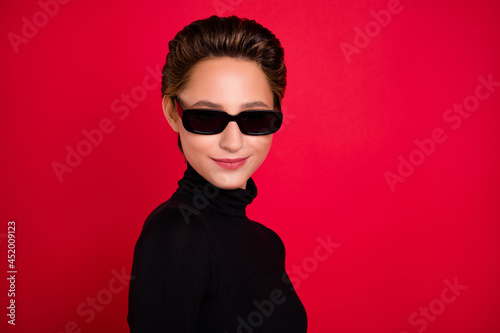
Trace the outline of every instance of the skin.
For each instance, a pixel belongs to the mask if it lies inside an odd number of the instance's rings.
[[[179,133],[184,153],[187,160],[194,169],[210,183],[222,189],[246,189],[247,181],[264,161],[270,149],[273,135],[254,136],[242,134],[236,122],[230,122],[222,133],[211,135],[203,135],[191,133],[185,130],[175,108],[168,97],[164,97],[162,105],[167,120],[174,131]],[[250,61],[225,57],[220,57],[206,60],[195,65],[192,75],[185,89],[177,95],[183,109],[197,108],[218,109],[234,115],[246,110],[273,110],[273,96],[271,88],[264,73],[257,63]],[[227,170],[215,163],[212,159],[237,158],[248,157],[245,164],[236,170]],[[215,105],[203,104],[197,104],[201,101],[206,101]],[[247,103],[253,104],[250,108]]]

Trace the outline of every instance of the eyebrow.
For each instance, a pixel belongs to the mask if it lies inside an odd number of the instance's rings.
[[[221,104],[213,103],[209,101],[203,100],[202,100],[193,104],[191,107],[197,107],[202,106],[206,107],[219,109],[223,109],[223,107]],[[269,106],[263,102],[261,101],[253,101],[255,102],[250,102],[242,104],[241,106],[243,109],[256,107],[260,107],[269,108]]]

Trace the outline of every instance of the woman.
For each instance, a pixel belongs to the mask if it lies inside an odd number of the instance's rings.
[[[307,322],[306,312],[285,271],[285,248],[278,235],[264,226],[247,218],[245,208],[257,196],[257,188],[251,176],[264,160],[270,148],[273,134],[278,130],[282,122],[280,105],[286,85],[286,70],[282,45],[271,32],[253,20],[213,16],[207,19],[196,21],[182,29],[170,43],[162,81],[163,107],[166,118],[173,130],[178,133],[178,145],[187,163],[187,168],[177,190],[168,201],[156,208],[148,217],[135,247],[129,294],[128,322],[131,332],[288,332],[306,332]]]

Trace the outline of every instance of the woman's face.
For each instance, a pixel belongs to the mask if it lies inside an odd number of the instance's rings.
[[[163,107],[168,120],[173,129],[180,134],[181,143],[186,158],[193,168],[210,183],[222,189],[246,188],[247,181],[262,163],[268,154],[272,140],[272,134],[257,136],[246,135],[241,132],[236,122],[229,122],[222,133],[211,135],[202,135],[189,132],[183,127],[181,119],[167,110],[168,106],[175,108],[165,98]],[[201,108],[222,110],[234,116],[244,110],[273,110],[273,95],[265,74],[255,62],[225,57],[219,57],[200,62],[195,66],[187,86],[177,97],[183,109]],[[223,162],[228,160],[245,159],[239,162]]]

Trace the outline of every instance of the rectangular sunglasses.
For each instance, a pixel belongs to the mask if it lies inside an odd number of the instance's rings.
[[[252,135],[265,135],[274,133],[278,131],[282,124],[283,116],[280,111],[270,110],[253,110],[243,111],[235,115],[231,115],[222,110],[208,109],[182,109],[176,96],[175,98],[177,107],[177,111],[182,120],[183,125],[186,130],[192,133],[207,135],[217,134],[222,132],[226,127],[230,121],[235,121],[243,134]],[[280,105],[278,100],[278,110],[281,110]]]

